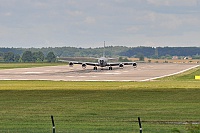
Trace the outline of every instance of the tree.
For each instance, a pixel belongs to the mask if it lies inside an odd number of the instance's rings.
[[[0,52],[0,57],[3,57],[4,55],[4,53],[2,52]]]
[[[144,61],[144,55],[142,53],[138,53],[137,56],[138,59],[139,57],[139,61]]]
[[[47,58],[47,62],[55,62],[56,61],[56,57],[53,52],[49,52],[47,55],[46,60]]]
[[[20,55],[18,53],[17,56],[16,54],[14,58],[15,62],[19,62],[20,58]]]
[[[128,58],[119,57],[118,61],[121,62],[130,62],[131,60],[126,59]]]
[[[8,53],[5,53],[3,58],[5,62],[14,62],[14,53],[10,52],[6,52]]]
[[[44,54],[40,51],[38,52],[33,52],[33,62],[43,62],[44,60]]]
[[[45,57],[43,53],[44,52],[39,51],[38,54],[38,61],[41,61],[39,62],[44,61]]]
[[[32,62],[33,60],[33,55],[31,51],[25,51],[22,56],[22,61],[25,62]]]

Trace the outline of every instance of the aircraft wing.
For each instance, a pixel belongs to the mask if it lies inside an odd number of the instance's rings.
[[[107,63],[107,66],[114,66],[127,65],[132,65],[136,67],[137,65],[137,63],[135,62],[115,62],[117,63],[113,62],[115,63]]]
[[[90,62],[80,62],[74,61],[70,61],[69,64],[79,64],[93,66],[98,66],[99,64],[98,63]]]
[[[90,62],[83,62],[73,61],[69,61],[69,64],[80,64],[84,65],[82,64],[93,66],[98,66],[98,63]]]
[[[83,62],[83,65],[85,63],[87,65],[94,66],[98,66],[99,64],[98,63],[90,62]]]
[[[136,62],[121,62],[125,65],[131,65],[138,64]]]
[[[64,62],[68,62],[70,64],[68,65],[79,64],[83,64],[93,66],[98,66],[99,64],[98,63],[90,62],[84,62],[74,61],[60,60],[58,61]]]
[[[70,63],[77,64],[82,64],[82,63],[77,61],[73,61],[61,60],[57,60],[61,62],[66,62],[70,64]]]

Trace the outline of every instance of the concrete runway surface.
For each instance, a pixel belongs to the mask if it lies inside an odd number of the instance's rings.
[[[137,68],[133,68],[132,66],[126,66],[122,69],[118,67],[113,67],[113,70],[108,70],[108,68],[103,68],[105,69],[98,68],[98,70],[93,70],[93,67],[89,66],[84,70],[85,69],[82,69],[81,65],[74,65],[74,67],[69,67],[68,65],[64,66],[57,66],[29,68],[22,68],[12,69],[0,70],[0,80],[42,80],[63,81],[148,81],[161,77],[177,74],[198,66],[200,65],[195,64],[186,64],[160,63],[138,63],[138,64]]]

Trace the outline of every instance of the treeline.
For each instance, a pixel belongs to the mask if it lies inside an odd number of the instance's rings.
[[[195,57],[198,58],[200,57],[200,47],[156,47],[158,48],[150,47],[138,47],[134,48],[131,48],[128,50],[121,53],[121,55],[130,57],[135,56],[139,54],[143,54],[145,57],[154,58],[161,58],[169,56],[189,56],[195,58]]]
[[[30,49],[24,48],[0,48],[0,58],[4,58],[5,61],[9,61],[7,60],[14,61],[19,61],[17,60],[24,62],[31,61],[33,62],[48,61],[47,58],[46,58],[49,52],[53,52],[56,58],[57,57],[93,57],[97,58],[103,56],[103,52],[104,48],[103,47],[95,48],[86,48],[66,47],[59,47],[51,48],[53,47],[49,47],[47,48],[28,48]],[[189,56],[196,59],[200,59],[200,47],[148,47],[144,47],[142,46],[138,47],[134,47],[114,46],[109,46],[105,48],[105,53],[106,57],[114,57],[114,58],[123,56],[124,57],[142,57],[142,56],[150,58],[170,58],[173,56]],[[29,51],[33,54],[30,54],[31,58],[29,59],[24,58],[23,54],[27,51]],[[5,57],[9,57],[10,58],[5,58]],[[12,54],[14,54],[14,58],[13,56]]]
[[[40,51],[44,53],[44,55],[47,55],[49,51],[55,52],[53,53],[58,57],[99,57],[103,56],[103,47],[95,48],[85,48],[67,47],[59,47],[51,48],[53,47],[49,47],[47,48],[13,48],[0,48],[0,54],[2,54],[8,52],[14,52],[12,53],[21,55],[26,51],[30,51],[35,52]],[[121,52],[126,51],[130,48],[127,47],[119,46],[112,47],[114,46],[108,46],[110,47],[106,47],[105,52],[106,56],[110,57],[114,57],[118,55],[120,55]]]
[[[22,55],[13,53],[14,52],[4,52],[6,53],[1,52],[0,57],[3,59],[0,59],[4,62],[54,62],[56,61],[56,57],[54,53],[53,52],[49,52],[46,56],[45,58],[45,54],[44,56],[43,52],[39,51],[37,52],[25,51]]]

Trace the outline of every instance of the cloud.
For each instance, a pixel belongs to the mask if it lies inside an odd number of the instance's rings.
[[[83,12],[78,10],[72,10],[74,11],[68,10],[65,12],[70,16],[75,17],[83,15]]]
[[[197,6],[198,4],[198,0],[163,0],[165,1],[161,0],[147,0],[147,2],[156,6]]]
[[[96,22],[95,18],[91,17],[86,17],[84,21],[85,23],[90,24],[94,24]]]
[[[10,12],[5,12],[0,14],[2,15],[0,16],[4,16],[7,17],[12,16],[12,13]]]
[[[163,0],[165,1],[157,0],[114,0],[104,1],[96,0],[98,1],[90,0],[46,0],[33,0],[35,1],[27,0],[1,0],[0,9],[0,15],[1,19],[0,24],[0,45],[3,41],[6,46],[16,47],[20,44],[31,44],[38,47],[51,45],[56,46],[66,44],[66,46],[77,45],[84,47],[94,47],[94,44],[105,40],[107,43],[119,45],[141,45],[147,42],[159,44],[170,42],[181,42],[181,37],[186,37],[188,34],[188,38],[183,38],[186,40],[194,40],[194,42],[200,41],[199,37],[197,37],[200,33],[199,28],[200,19],[199,12],[200,14],[199,2],[200,0]],[[9,42],[15,42],[13,43],[7,43]]]

